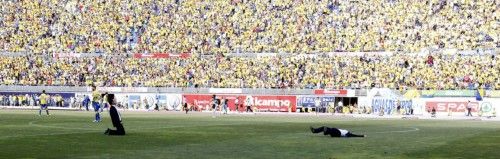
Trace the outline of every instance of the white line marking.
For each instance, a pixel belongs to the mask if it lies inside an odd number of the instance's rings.
[[[0,136],[0,140],[3,139],[13,138],[22,137],[28,137],[47,136],[60,135],[77,134],[94,133],[101,132],[101,129],[96,129],[78,128],[64,127],[45,125],[36,124],[35,125],[36,121],[33,121],[29,122],[30,127],[31,126],[60,129],[75,130],[80,130],[77,132],[69,132],[53,133],[43,134],[23,135],[2,136]],[[202,127],[219,126],[240,125],[242,124],[211,124],[213,125],[209,125],[189,126],[177,126],[157,127],[145,128],[127,129],[125,129],[129,131],[146,130],[167,129],[174,128],[195,127]],[[104,132],[104,129],[102,129],[102,132]]]
[[[23,135],[1,136],[0,139],[4,139],[20,137],[30,137],[45,136],[60,135],[77,134],[92,133],[99,132],[102,130],[100,129],[82,128],[62,127],[57,126],[45,125],[36,124],[37,121],[30,121],[28,125],[32,126],[50,128],[62,129],[71,130],[79,130],[79,132],[71,132],[51,133],[45,134]],[[209,125],[187,126],[183,126],[179,125],[177,126],[155,127],[143,128],[129,129],[127,129],[132,131],[139,130],[146,130],[167,129],[174,128],[195,127],[200,127],[221,126],[240,125],[242,124],[211,124],[213,125]],[[387,131],[375,132],[371,132],[365,134],[376,133],[402,133],[418,131],[421,129],[414,127],[410,127],[412,128],[408,130]],[[352,120],[333,120],[336,121],[354,121]],[[287,123],[289,122],[284,122]]]
[[[140,128],[132,129],[126,129],[129,130],[133,130],[131,131],[138,130],[148,130],[163,129],[174,128],[193,127],[202,127],[219,126],[223,126],[238,125],[242,125],[240,124],[210,124],[212,125],[207,125],[189,126],[185,126],[179,125],[175,126],[157,127]],[[80,128],[67,127],[63,127],[46,125],[35,124],[36,121],[32,121],[28,123],[30,124],[29,125],[38,127],[53,128],[61,129],[78,130],[102,130],[100,129]]]
[[[45,125],[35,124],[36,121],[33,121],[29,122],[29,125],[38,127],[51,128],[63,129],[74,130],[100,130],[102,129],[97,129],[85,128],[81,128],[65,127],[53,126],[49,125]]]
[[[373,132],[369,132],[372,133],[403,133],[410,132],[419,131],[420,129],[415,127],[411,127],[411,129],[407,130],[390,131]]]
[[[41,134],[25,135],[18,135],[6,136],[2,136],[1,135],[0,140],[3,139],[13,138],[24,137],[30,137],[47,136],[60,135],[77,134],[92,133],[97,131],[88,131],[87,129],[87,132],[79,131],[81,132],[65,132],[57,133]]]

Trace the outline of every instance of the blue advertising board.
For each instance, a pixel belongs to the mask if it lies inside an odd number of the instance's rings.
[[[319,98],[321,101],[321,106],[328,106],[328,103],[333,102],[335,102],[335,97],[331,97],[316,96],[299,96],[297,99],[297,106],[300,107],[315,107],[315,99],[319,97]]]
[[[412,107],[412,101],[410,100],[400,100],[396,99],[378,98],[374,98],[376,99],[372,99],[372,108],[374,113],[378,113],[383,107],[384,114],[390,114],[395,110],[397,109],[397,102],[399,101],[401,108],[401,109],[410,110]]]
[[[135,102],[136,103],[141,103],[141,96],[139,95],[129,95],[128,97],[129,107],[133,106]]]
[[[159,105],[163,105],[166,104],[167,100],[167,96],[165,95],[156,95],[156,96],[158,99],[158,103]]]

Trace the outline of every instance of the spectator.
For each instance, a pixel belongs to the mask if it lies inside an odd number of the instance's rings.
[[[334,1],[301,1],[291,0],[269,1],[217,1],[210,3],[203,1],[153,1],[149,0],[123,1],[114,0],[103,2],[94,0],[81,2],[73,1],[56,1],[41,0],[37,1],[0,1],[1,18],[0,51],[7,52],[31,52],[39,54],[64,52],[65,53],[143,53],[164,52],[175,53],[190,52],[204,54],[217,54],[231,52],[253,52],[257,53],[270,52],[307,53],[341,51],[401,51],[416,52],[423,48],[455,48],[459,50],[468,50],[485,47],[493,48],[498,47],[498,35],[497,26],[498,18],[496,1],[473,1],[451,2],[447,5],[437,1]]]
[[[228,57],[217,61],[215,57],[179,59],[141,59],[117,57],[77,58],[54,59],[41,56],[31,57],[0,57],[0,85],[29,85],[62,86],[88,86],[92,85],[125,87],[129,86],[162,87],[191,87],[195,85],[199,87],[246,88],[312,88],[319,84],[320,88],[344,89],[351,88],[369,88],[373,86],[404,90],[412,88],[423,89],[476,89],[481,83],[485,89],[500,89],[500,81],[495,75],[500,73],[500,61],[498,56],[494,57],[477,55],[464,56],[452,55],[433,56],[433,67],[428,67],[427,63],[428,57],[416,57],[402,53],[398,53],[391,56],[367,55],[361,58],[349,56],[335,56],[318,58],[314,57],[300,57],[300,55],[280,58],[268,57],[251,58],[243,57]]]

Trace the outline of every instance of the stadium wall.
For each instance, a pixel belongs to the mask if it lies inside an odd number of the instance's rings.
[[[404,110],[413,109],[414,115],[420,115],[427,114],[432,108],[436,108],[438,114],[447,115],[461,115],[465,113],[465,108],[468,101],[472,102],[474,106],[473,111],[474,115],[496,115],[500,107],[500,91],[485,91],[484,97],[482,101],[477,101],[475,95],[474,91],[466,90],[430,91],[415,91],[418,96],[409,98],[405,96],[408,91],[402,91],[387,89],[356,90],[352,89],[341,90],[309,89],[238,89],[232,88],[228,89],[220,88],[162,88],[140,87],[101,87],[97,88],[102,92],[107,92],[115,95],[118,103],[125,106],[143,109],[153,109],[156,103],[169,110],[181,110],[181,104],[185,101],[191,105],[196,106],[198,110],[206,110],[210,108],[209,103],[213,94],[229,100],[229,107],[232,111],[236,110],[235,100],[238,99],[242,105],[249,99],[256,108],[263,111],[267,111],[294,112],[303,107],[314,107],[314,100],[319,97],[322,106],[331,106],[334,102],[336,98],[351,97],[359,98],[357,104],[359,106],[372,108],[373,113],[377,113],[383,110],[385,115],[393,113],[396,108],[396,103],[399,102]],[[0,95],[4,95],[39,94],[42,90],[46,90],[49,94],[59,94],[63,95],[64,101],[64,106],[69,106],[70,96],[75,96],[77,100],[83,97],[83,95],[90,95],[90,87],[26,86],[0,86]]]
[[[447,97],[442,98],[422,98],[415,100],[415,104],[421,106],[423,109],[424,113],[429,113],[435,107],[437,115],[456,116],[461,116],[467,114],[467,107],[469,100],[472,104],[472,112],[473,116],[494,116],[499,113],[500,105],[500,98],[485,98],[479,102],[474,98],[467,98]]]

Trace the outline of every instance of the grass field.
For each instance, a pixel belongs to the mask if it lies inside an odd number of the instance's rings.
[[[212,118],[209,113],[200,113],[190,114],[158,112],[122,112],[123,121],[127,132],[127,136],[103,136],[104,130],[111,125],[108,113],[104,113],[104,121],[100,123],[92,123],[93,113],[89,112],[63,111],[53,111],[51,116],[35,117],[36,111],[20,110],[0,110],[0,158],[143,158],[298,158],[500,158],[500,123],[483,121],[397,120],[371,120],[336,117],[332,116],[276,115],[231,115]],[[368,138],[333,138],[311,133],[308,126],[331,126],[347,129],[355,133],[366,134]]]

